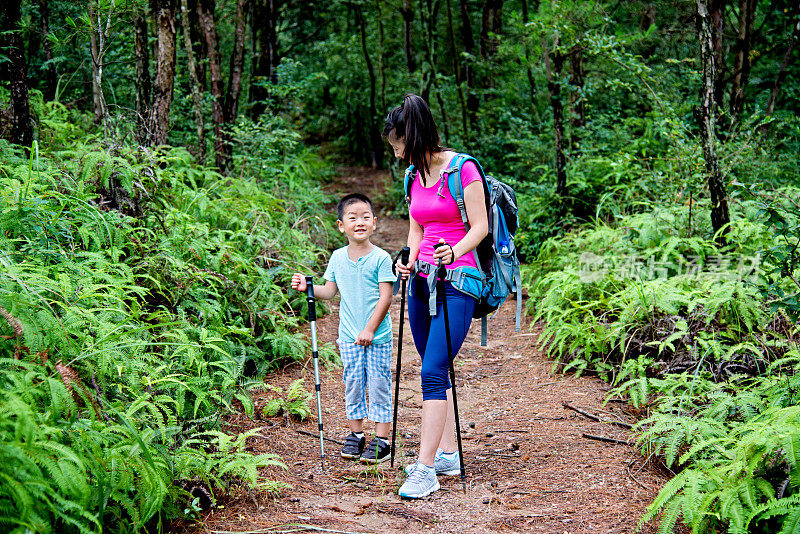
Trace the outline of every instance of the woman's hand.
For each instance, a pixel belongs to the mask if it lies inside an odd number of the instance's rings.
[[[403,264],[401,258],[398,256],[397,260],[394,266],[395,272],[400,274],[402,280],[407,280],[411,273],[413,266],[413,262],[409,261],[407,264]]]
[[[435,245],[435,249],[433,257],[437,264],[440,260],[445,266],[451,264],[456,260],[455,254],[452,247],[443,240],[445,239],[440,239],[438,244]]]

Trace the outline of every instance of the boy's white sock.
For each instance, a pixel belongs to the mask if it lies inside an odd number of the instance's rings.
[[[359,440],[363,438],[364,437],[364,433],[362,432],[356,433],[351,431]]]

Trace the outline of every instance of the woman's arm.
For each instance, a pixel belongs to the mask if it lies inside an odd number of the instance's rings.
[[[460,257],[473,251],[488,233],[488,221],[482,180],[469,183],[464,189],[464,197],[465,207],[470,228],[464,237],[456,244],[451,243],[453,255],[451,255],[450,247],[441,247],[434,254],[434,259],[441,260],[448,265]]]

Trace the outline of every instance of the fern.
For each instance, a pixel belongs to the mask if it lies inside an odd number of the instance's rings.
[[[254,455],[243,448],[247,436],[216,434],[222,414],[238,398],[248,411],[247,390],[254,380],[244,376],[253,366],[262,371],[306,352],[305,336],[295,333],[303,301],[285,290],[288,271],[317,264],[322,256],[317,241],[331,222],[322,212],[324,195],[310,185],[308,172],[318,172],[322,166],[298,147],[297,159],[282,153],[279,162],[247,160],[261,168],[285,168],[286,189],[279,199],[271,183],[254,174],[232,181],[195,163],[186,150],[165,148],[147,154],[122,146],[107,151],[102,145],[77,141],[63,106],[42,105],[40,138],[59,146],[59,152],[41,151],[31,159],[4,144],[0,158],[0,205],[15,208],[0,211],[0,305],[22,325],[20,335],[1,321],[0,346],[0,530],[22,527],[35,531],[97,532],[108,524],[126,532],[169,523],[171,517],[180,516],[182,493],[175,480],[205,478],[214,491],[226,491],[233,484],[279,492],[280,484],[262,480],[259,468],[282,465],[274,455]],[[97,194],[112,186],[130,197],[130,205],[98,207]],[[292,410],[302,413],[304,388],[298,386],[286,398]]]

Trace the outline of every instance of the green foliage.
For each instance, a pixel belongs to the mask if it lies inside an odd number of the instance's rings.
[[[285,392],[283,388],[269,384],[265,385],[267,389],[274,393],[276,396],[268,400],[263,409],[262,413],[264,417],[273,417],[277,415],[284,414],[288,417],[294,417],[302,421],[311,414],[311,409],[309,403],[313,397],[313,393],[307,392],[303,378],[293,381]]]
[[[273,455],[252,455],[244,446],[257,430],[232,436],[219,431],[220,414],[238,401],[253,414],[248,390],[259,383],[250,377],[307,354],[307,341],[296,332],[305,302],[287,283],[293,271],[315,265],[321,258],[329,220],[322,210],[324,196],[308,181],[323,165],[294,141],[256,153],[254,143],[268,143],[267,130],[244,123],[236,134],[249,158],[236,151],[237,179],[229,179],[194,162],[186,150],[167,147],[151,153],[121,146],[107,150],[94,143],[71,141],[65,109],[56,107],[46,128],[48,138],[64,141],[56,151],[35,145],[28,158],[19,150],[4,151],[0,160],[0,432],[0,525],[37,532],[78,532],[163,530],[172,518],[193,514],[192,499],[180,481],[201,480],[214,495],[238,486],[278,492],[281,485],[260,479],[259,468],[284,465]],[[291,410],[301,411],[300,387],[290,390]]]
[[[762,294],[769,301],[773,312],[782,308],[796,323],[800,318],[800,245],[800,205],[796,200],[800,191],[796,188],[773,192],[760,192],[754,185],[746,191],[758,200],[759,214],[765,219],[765,223],[773,232],[776,237],[775,243],[764,251],[764,260],[767,265],[766,282],[762,288]]]
[[[732,247],[719,249],[706,226],[702,231],[690,223],[687,207],[659,208],[647,213],[622,216],[613,224],[598,223],[544,243],[525,275],[532,296],[528,302],[535,319],[544,321],[542,340],[563,371],[595,372],[615,385],[609,396],[622,396],[638,408],[647,408],[648,417],[637,425],[638,443],[644,455],[655,455],[678,474],[664,486],[640,523],[660,517],[659,532],[669,533],[680,520],[697,533],[713,532],[750,533],[792,532],[800,509],[798,451],[800,384],[797,326],[791,323],[790,278],[797,231],[786,207],[795,190],[787,187],[769,198],[783,198],[782,211],[774,203],[767,205],[762,198],[735,202],[729,236]],[[693,205],[694,215],[705,218],[705,204]],[[775,287],[782,287],[787,293],[777,294]]]
[[[781,528],[792,533],[800,500],[797,492],[800,482],[800,432],[797,406],[774,402],[777,387],[785,388],[770,379],[742,391],[719,385],[708,385],[699,396],[702,407],[677,410],[674,402],[659,403],[655,414],[639,425],[644,429],[638,441],[643,450],[663,454],[669,466],[679,461],[685,468],[665,485],[642,519],[643,523],[662,513],[660,532],[670,532],[678,516],[695,532],[707,532],[726,528],[728,532],[776,532]],[[797,378],[792,376],[792,387],[796,387]]]

